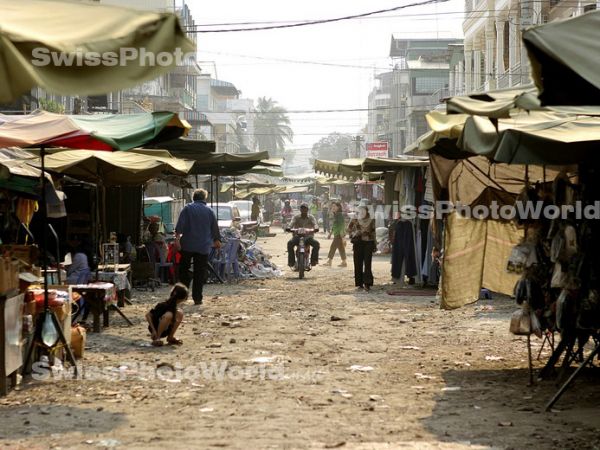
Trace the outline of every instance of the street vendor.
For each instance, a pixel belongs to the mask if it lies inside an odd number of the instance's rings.
[[[87,254],[84,248],[84,243],[77,241],[71,245],[70,262],[66,257],[65,265],[67,273],[67,284],[73,285],[78,284],[88,284],[91,278],[91,271]]]

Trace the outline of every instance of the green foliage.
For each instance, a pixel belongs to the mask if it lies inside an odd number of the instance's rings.
[[[53,100],[44,99],[40,99],[39,102],[39,108],[45,111],[59,114],[63,114],[65,113],[65,109],[63,105]]]
[[[270,98],[260,97],[257,104],[257,114],[255,120],[256,145],[260,151],[269,151],[271,157],[281,155],[285,149],[286,142],[292,143],[294,134],[290,125],[290,121],[286,110]]]
[[[314,159],[337,161],[341,161],[341,160],[349,157],[349,149],[351,149],[354,144],[353,144],[351,135],[334,132],[323,138],[313,145],[312,151],[312,155]]]

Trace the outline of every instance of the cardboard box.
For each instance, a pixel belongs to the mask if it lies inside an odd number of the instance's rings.
[[[23,261],[29,265],[37,263],[39,253],[39,249],[34,245],[18,245],[0,245],[0,254],[8,254],[14,258]]]

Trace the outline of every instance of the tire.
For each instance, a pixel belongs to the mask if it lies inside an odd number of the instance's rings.
[[[304,253],[298,253],[297,258],[298,271],[299,275],[299,279],[304,279],[305,261],[304,259],[305,257]]]

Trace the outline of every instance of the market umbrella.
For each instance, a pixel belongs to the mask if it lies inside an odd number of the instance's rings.
[[[598,68],[598,61],[600,57],[600,41],[599,37],[600,23],[600,11],[595,11],[563,21],[552,22],[528,29],[523,34],[523,41],[528,53],[532,69],[532,77],[540,92],[539,97],[542,105],[600,105],[600,72]]]
[[[195,51],[194,44],[185,37],[175,13],[142,11],[87,2],[72,2],[53,0],[30,0],[24,1],[0,0],[0,103],[11,102],[34,87],[39,86],[50,92],[65,95],[99,95],[138,85],[170,71],[176,64],[175,52],[181,55]],[[151,65],[148,59],[142,59],[142,50],[148,55],[154,55],[156,63]],[[105,64],[98,64],[93,60],[102,60]]]
[[[187,134],[190,128],[188,123],[180,119],[176,113],[168,112],[156,112],[136,114],[64,115],[41,111],[37,111],[31,114],[15,116],[0,115],[0,146],[30,147],[43,145],[47,146],[97,150],[126,150],[167,139]]]
[[[79,180],[94,183],[105,187],[110,186],[129,186],[142,184],[163,174],[186,176],[193,166],[193,162],[168,157],[142,155],[130,152],[110,152],[87,150],[67,150],[46,155],[45,164],[47,171],[68,175]],[[35,165],[42,165],[39,159],[31,163]]]
[[[137,11],[85,2],[68,2],[48,0],[32,0],[17,2],[10,0],[0,0],[1,13],[0,20],[0,102],[5,103],[13,101],[34,87],[39,86],[49,92],[67,95],[99,95],[138,85],[172,69],[177,63],[175,57],[165,64],[149,64],[140,58],[127,59],[122,52],[138,52],[142,50],[155,56],[173,56],[176,50],[186,53],[194,50],[194,45],[185,37],[175,14]],[[37,327],[25,361],[25,367],[29,363],[33,348],[40,344],[54,348],[59,336],[71,361],[75,366],[75,361],[55,316],[48,308],[47,276],[45,271],[44,281],[45,291],[45,314],[44,327],[56,333],[45,340],[42,325]],[[44,147],[50,139],[71,134],[70,124],[64,123],[65,129],[52,127],[39,131],[46,134],[35,138],[42,147],[40,162],[42,185],[42,215],[46,217],[45,192],[46,188]],[[47,56],[77,59],[83,54],[82,60],[89,61],[86,57],[99,55],[102,60],[107,56],[117,55],[117,64],[75,64],[71,63],[37,64],[40,50]],[[46,264],[45,256],[47,233],[45,226],[42,235],[42,263]],[[4,144],[0,135],[0,146],[11,145],[15,143]]]

